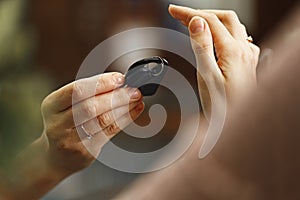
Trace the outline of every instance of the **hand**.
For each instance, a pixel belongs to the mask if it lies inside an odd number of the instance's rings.
[[[168,10],[172,16],[180,21],[189,28],[192,46],[196,57],[198,71],[197,75],[199,91],[202,105],[206,119],[210,120],[212,102],[216,103],[219,101],[211,101],[212,93],[216,92],[219,96],[222,92],[222,88],[224,88],[228,105],[232,105],[241,95],[243,91],[251,86],[256,84],[256,68],[260,50],[258,47],[247,40],[248,35],[244,26],[240,22],[236,14],[232,11],[210,10],[196,10],[185,7],[171,5]]]
[[[118,88],[124,83],[124,76],[118,73],[106,73],[100,75],[76,81],[67,85],[47,96],[43,102],[41,107],[44,121],[44,130],[42,138],[47,142],[47,155],[49,163],[54,168],[65,171],[68,173],[73,173],[84,168],[92,163],[99,154],[102,147],[107,141],[118,133],[122,129],[138,117],[145,107],[142,101],[142,96],[138,89],[128,88]]]

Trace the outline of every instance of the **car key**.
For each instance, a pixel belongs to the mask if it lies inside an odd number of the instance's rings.
[[[167,66],[169,65],[167,60],[157,56],[149,58],[147,58],[143,59],[132,64],[128,70],[125,75],[125,82],[123,86],[124,87],[128,87],[139,88],[143,96],[151,96],[155,94],[159,86],[159,84],[163,78],[167,70]]]

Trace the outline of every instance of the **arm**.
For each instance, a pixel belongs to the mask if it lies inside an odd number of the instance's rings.
[[[204,113],[207,120],[209,121],[212,107],[217,107],[216,102],[218,102],[218,96],[223,93],[222,89],[225,89],[227,104],[229,108],[237,102],[244,94],[245,88],[249,88],[255,85],[257,81],[256,71],[260,50],[258,47],[247,40],[248,36],[245,26],[241,24],[236,14],[232,11],[210,10],[196,10],[185,7],[171,5],[168,10],[172,16],[180,21],[189,28],[192,46],[197,63],[197,75],[199,92]],[[211,101],[211,96],[216,101]]]
[[[225,90],[228,110],[230,111],[233,105],[239,101],[246,88],[250,88],[256,84],[256,69],[259,53],[259,48],[246,40],[248,36],[245,29],[238,19],[235,13],[229,11],[209,10],[196,10],[184,7],[170,6],[169,10],[172,16],[180,21],[189,28],[192,46],[197,62],[197,75],[200,97],[206,120],[209,121],[211,116],[211,106],[217,106],[219,96],[222,92],[222,86]],[[177,161],[174,165],[154,174],[149,175],[141,179],[116,199],[130,199],[134,197],[138,199],[243,199],[251,194],[256,195],[250,183],[242,180],[235,176],[234,172],[222,166],[217,157],[211,154],[203,160],[198,159],[198,155],[207,127],[202,126],[207,123],[201,123],[202,127],[199,131],[197,139],[182,160]],[[210,95],[215,94],[215,101],[211,101]],[[215,58],[214,50],[216,54]]]
[[[65,86],[54,92],[45,98],[41,106],[44,124],[44,131],[40,138],[27,147],[15,160],[10,169],[5,175],[6,181],[2,182],[1,188],[9,199],[38,199],[46,193],[66,177],[90,165],[96,159],[100,152],[103,145],[137,117],[143,110],[144,106],[140,92],[136,89],[128,88],[119,88],[123,83],[124,79],[122,74],[116,73],[106,73],[100,75],[76,81]]]
[[[269,74],[265,74],[258,88],[250,90],[245,101],[237,106],[231,113],[216,147],[207,158],[198,159],[198,153],[201,142],[201,135],[189,151],[184,159],[178,161],[168,168],[155,174],[144,176],[117,198],[125,200],[134,198],[146,200],[151,199],[222,199],[261,200],[272,199],[276,200],[289,199],[299,199],[300,195],[299,186],[300,171],[299,146],[300,137],[299,133],[300,127],[299,121],[300,117],[299,103],[300,99],[299,87],[300,83],[298,76],[300,72],[299,64],[300,60],[297,56],[300,49],[300,38],[288,46],[280,46],[279,53],[273,63],[273,71]]]
[[[20,153],[18,156],[10,166],[10,168],[3,171],[3,177],[4,179],[0,186],[3,194],[6,198],[4,199],[37,199],[47,192],[55,186],[62,180],[69,175],[69,174],[57,169],[49,164],[47,152],[49,145],[46,138],[42,138],[45,136],[41,136],[40,138],[35,141]]]
[[[269,73],[264,75],[259,87],[247,90],[248,94],[235,105],[230,112],[219,141],[215,148],[208,157],[201,160],[197,158],[201,142],[201,129],[197,141],[187,153],[187,156],[170,167],[156,174],[143,177],[120,196],[122,200],[138,195],[138,199],[264,199],[299,199],[300,194],[298,184],[300,176],[299,170],[300,166],[300,160],[298,154],[300,150],[299,142],[300,138],[299,131],[300,127],[299,120],[300,112],[299,107],[300,95],[299,90],[300,80],[298,76],[300,71],[298,66],[300,61],[298,54],[300,37],[285,46],[281,44],[272,66],[273,70]]]

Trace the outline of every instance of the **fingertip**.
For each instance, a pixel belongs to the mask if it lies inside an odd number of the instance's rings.
[[[116,85],[123,85],[125,80],[125,76],[122,74],[118,72],[113,72],[112,77],[113,75],[113,80]]]
[[[170,5],[169,3],[169,10],[170,8],[173,9],[177,9],[188,8],[183,6],[182,6],[174,4],[175,3],[171,3]]]
[[[129,88],[128,91],[130,98],[134,100],[139,100],[142,96],[142,95],[139,89],[135,88]]]
[[[172,17],[176,19],[181,20],[185,18],[187,14],[189,8],[181,6],[176,5],[174,4],[170,4],[168,10]]]
[[[124,76],[122,73],[118,72],[113,72],[111,73],[116,74],[120,76]]]
[[[169,11],[173,9],[174,8],[178,7],[178,6],[172,3],[168,5],[170,6],[168,7]]]
[[[175,5],[173,4],[169,4],[168,11],[173,18],[177,18],[176,17],[174,13],[174,11]]]

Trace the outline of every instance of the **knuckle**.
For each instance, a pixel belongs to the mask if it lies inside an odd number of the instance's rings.
[[[105,81],[105,78],[104,80],[103,76],[100,75],[97,81],[97,88],[99,88],[101,90],[107,87],[109,83],[109,81]]]
[[[104,113],[100,115],[97,117],[100,125],[102,127],[107,127],[111,122],[111,117],[110,112],[105,112],[107,113]]]
[[[72,94],[74,99],[76,100],[80,100],[84,98],[83,95],[83,90],[80,83],[78,82],[74,82],[73,85],[73,89]]]
[[[204,43],[198,44],[200,43],[195,43],[194,42],[193,47],[195,54],[199,55],[204,54],[210,53],[212,51],[213,47],[213,45],[208,43],[202,42]]]
[[[70,142],[63,140],[65,141],[58,142],[57,145],[57,149],[59,152],[63,152],[68,154],[69,155],[77,156],[81,157],[85,157],[86,153],[84,148],[86,147],[82,147],[79,145],[72,145],[72,143],[68,143]]]
[[[115,122],[113,123],[105,129],[105,133],[107,136],[111,136],[118,132],[118,126]]]
[[[44,124],[44,132],[47,137],[48,141],[53,141],[57,142],[63,139],[71,138],[70,136],[74,135],[73,134],[73,130],[71,133],[71,129],[69,129],[65,128],[65,125],[58,122],[58,123],[49,122]],[[76,136],[77,138],[77,133]]]
[[[235,11],[231,10],[227,10],[229,11],[226,11],[226,17],[229,19],[238,19],[238,16]]]
[[[86,154],[84,149],[82,147],[74,146],[76,147],[70,148],[69,147],[68,152],[74,155],[76,155],[81,157],[85,157]]]
[[[86,117],[93,117],[95,114],[95,107],[92,101],[88,100],[83,104],[82,109],[82,111]]]
[[[60,141],[62,142],[58,142],[57,145],[57,150],[60,151],[68,151],[70,149],[70,145],[66,142],[64,141]]]

